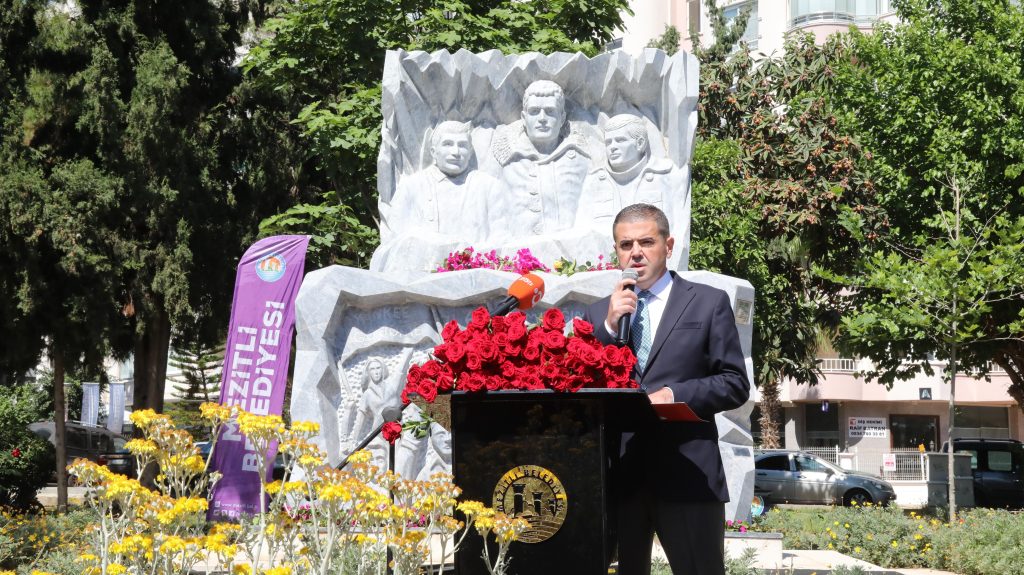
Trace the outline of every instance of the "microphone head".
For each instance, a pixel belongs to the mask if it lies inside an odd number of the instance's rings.
[[[544,281],[538,276],[532,273],[520,276],[512,283],[508,291],[508,296],[515,298],[518,302],[517,308],[520,310],[530,309],[541,300],[544,294]]]
[[[621,279],[627,279],[638,280],[639,275],[637,270],[632,268],[627,268],[622,270]]]
[[[382,410],[382,415],[385,422],[392,422],[399,421],[402,416],[402,409],[397,407],[389,406]]]

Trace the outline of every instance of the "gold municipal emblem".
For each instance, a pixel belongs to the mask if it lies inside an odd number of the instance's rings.
[[[542,467],[531,465],[523,465],[514,468],[505,473],[496,486],[493,495],[493,506],[496,510],[512,517],[518,517],[527,520],[530,526],[520,537],[519,541],[527,543],[537,543],[547,540],[557,532],[564,522],[567,512],[567,495],[561,482],[552,472]]]

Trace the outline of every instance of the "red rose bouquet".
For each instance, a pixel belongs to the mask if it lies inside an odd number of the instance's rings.
[[[630,376],[636,360],[630,348],[602,344],[593,334],[593,325],[578,318],[572,319],[572,334],[564,335],[566,323],[561,311],[553,308],[544,312],[540,325],[526,326],[524,313],[518,312],[493,317],[482,306],[473,312],[471,321],[463,331],[454,319],[444,326],[442,333],[443,342],[434,348],[433,359],[411,367],[402,397],[404,403],[410,403],[410,395],[415,394],[432,403],[438,394],[455,390],[474,392],[505,390],[529,390],[550,389],[562,392],[574,392],[582,388],[636,388],[636,383]]]

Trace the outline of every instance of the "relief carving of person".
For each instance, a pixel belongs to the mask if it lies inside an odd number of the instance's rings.
[[[407,236],[428,233],[454,237],[463,242],[477,242],[486,239],[488,232],[488,203],[503,194],[498,180],[484,172],[471,168],[474,156],[469,123],[446,121],[437,125],[431,136],[430,151],[433,163],[429,167],[403,178],[399,183],[384,224],[397,236]]]
[[[507,237],[541,235],[572,228],[575,221],[582,183],[589,169],[590,157],[584,132],[573,129],[566,116],[564,91],[553,81],[542,80],[531,83],[524,92],[521,119],[511,124],[499,126],[492,141],[491,150],[502,170],[502,177],[509,190],[505,208],[497,212],[502,216],[491,224],[501,229],[499,235]]]
[[[607,160],[606,165],[595,168],[587,176],[583,184],[583,195],[585,199],[581,204],[576,223],[577,226],[601,229],[610,229],[614,217],[622,208],[639,203],[654,205],[666,213],[672,221],[673,229],[680,226],[688,227],[689,222],[679,222],[687,200],[688,191],[682,171],[668,158],[652,158],[646,125],[641,117],[630,114],[619,114],[608,119],[604,127],[604,142]]]
[[[358,444],[383,421],[382,411],[389,405],[400,404],[400,399],[391,395],[387,381],[389,373],[386,364],[382,359],[374,357],[367,360],[362,385],[363,392],[356,410],[355,419],[350,436],[350,441],[353,447]]]

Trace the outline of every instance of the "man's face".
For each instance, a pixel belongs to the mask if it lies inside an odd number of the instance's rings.
[[[609,165],[613,170],[619,172],[627,170],[637,164],[643,156],[643,141],[635,139],[629,135],[627,127],[621,127],[606,132],[604,141]]]
[[[430,149],[435,165],[444,173],[449,176],[456,176],[464,172],[468,168],[472,154],[472,149],[469,134],[458,132],[448,132],[441,135],[436,144]]]
[[[656,222],[652,220],[633,222],[621,222],[614,227],[615,249],[622,269],[632,268],[638,272],[638,289],[649,289],[667,270],[667,259],[671,256],[674,243],[674,237],[664,238],[658,231]]]
[[[528,97],[524,104],[522,115],[527,135],[535,145],[557,142],[561,127],[564,121],[564,112],[556,96],[539,96],[535,95]]]

